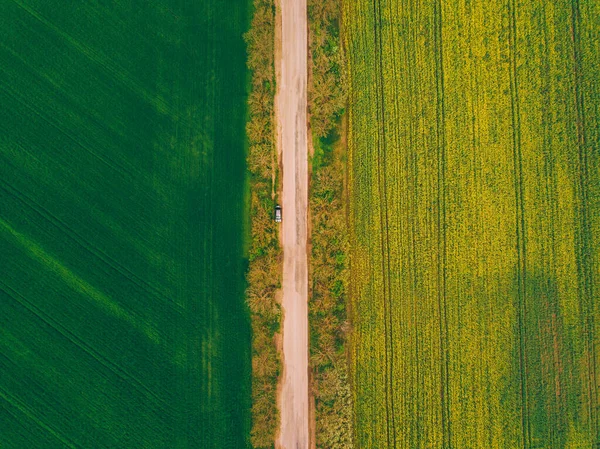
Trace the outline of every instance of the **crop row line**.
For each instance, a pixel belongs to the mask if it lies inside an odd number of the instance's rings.
[[[582,87],[583,79],[580,33],[581,14],[579,0],[571,0],[571,30],[573,57],[574,90],[576,111],[576,123],[578,158],[578,183],[577,187],[579,199],[578,209],[579,221],[577,238],[578,242],[576,255],[579,287],[579,299],[581,308],[586,350],[588,407],[589,423],[591,430],[596,442],[600,445],[600,427],[598,421],[597,403],[598,398],[596,382],[596,363],[594,309],[594,287],[592,271],[591,229],[589,213],[589,183],[588,150],[586,135],[586,120],[584,100]]]
[[[526,264],[525,219],[523,173],[523,167],[521,145],[520,109],[519,100],[517,66],[517,29],[516,6],[515,0],[509,0],[508,4],[509,22],[508,30],[509,34],[510,76],[511,117],[512,131],[513,161],[514,166],[516,243],[517,261],[517,283],[519,354],[519,367],[521,406],[521,417],[523,444],[523,449],[531,448],[531,428],[529,420],[526,349],[527,345],[526,338],[526,283],[527,269]]]
[[[446,205],[446,147],[444,73],[442,22],[442,0],[435,0],[434,5],[434,15],[435,45],[436,59],[435,63],[437,106],[436,116],[437,122],[436,132],[437,146],[437,226],[438,240],[437,244],[438,282],[437,291],[439,323],[440,367],[441,374],[440,389],[443,437],[443,449],[451,448],[449,372],[447,301],[447,272]]]
[[[63,221],[51,213],[38,202],[33,200],[18,190],[0,179],[0,189],[31,208],[32,210],[43,218],[47,220],[59,229],[66,231],[65,235],[93,255],[121,274],[144,291],[151,294],[163,302],[168,303],[175,307],[179,313],[183,313],[183,307],[171,299],[162,294],[158,289],[134,274],[134,273],[101,250],[88,242]]]
[[[377,148],[379,162],[377,166],[378,190],[382,202],[379,206],[380,220],[380,229],[382,265],[383,291],[382,299],[383,303],[385,338],[385,385],[386,407],[386,422],[388,447],[396,447],[395,413],[393,380],[394,376],[393,367],[393,345],[394,339],[391,309],[392,305],[390,278],[390,266],[389,223],[387,197],[387,144],[385,128],[386,122],[384,78],[383,58],[384,53],[383,48],[381,0],[373,1],[374,17],[375,58],[378,65],[376,72],[377,105],[376,109],[378,129]]]
[[[135,377],[118,365],[99,353],[78,337],[67,329],[62,325],[51,318],[45,313],[12,288],[0,280],[0,290],[10,297],[48,326],[91,357],[103,366],[112,372],[119,378],[125,381],[145,396],[157,403],[163,404],[167,408],[169,407],[167,403],[153,392],[152,390]]]
[[[67,437],[59,432],[59,431],[43,421],[38,417],[34,413],[29,407],[21,401],[11,395],[0,387],[0,398],[12,406],[55,438],[68,448],[75,449],[76,447]],[[20,419],[8,410],[7,410],[15,419]]]
[[[24,96],[8,86],[2,86],[2,88],[7,95],[18,102],[41,120],[59,132],[78,147],[90,154],[90,155],[115,171],[124,177],[131,176],[132,174],[132,170],[125,168],[117,163],[106,158],[96,152],[90,147],[77,138],[64,126],[54,117],[49,117],[41,112],[23,99]],[[16,53],[9,48],[8,51],[16,56]]]

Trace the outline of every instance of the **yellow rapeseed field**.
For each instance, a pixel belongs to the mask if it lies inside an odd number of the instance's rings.
[[[348,62],[349,101],[348,158],[352,334],[351,351],[357,448],[600,448],[599,407],[600,231],[600,1],[432,0],[349,0],[344,3],[344,36]]]

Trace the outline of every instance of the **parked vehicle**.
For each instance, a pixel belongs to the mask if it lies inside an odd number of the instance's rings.
[[[279,223],[282,222],[282,209],[280,205],[276,205],[275,207],[274,218],[275,222]]]

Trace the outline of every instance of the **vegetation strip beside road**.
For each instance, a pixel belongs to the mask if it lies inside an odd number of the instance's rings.
[[[344,157],[344,143],[340,137],[343,133],[341,117],[344,109],[343,85],[340,81],[343,74],[343,56],[339,34],[341,14],[339,2],[332,0],[323,3],[311,0],[308,5],[311,58],[310,65],[309,104],[314,151],[309,202],[313,210],[311,241],[311,299],[309,303],[311,384],[316,404],[316,447],[351,447],[351,410],[345,341],[349,326],[345,311],[346,255],[345,209],[343,205]],[[267,448],[273,445],[278,416],[274,411],[276,381],[280,367],[274,339],[279,328],[280,313],[275,293],[280,285],[281,253],[274,236],[276,231],[271,214],[273,206],[271,191],[277,189],[277,162],[274,148],[273,99],[275,83],[273,68],[273,48],[275,20],[273,1],[257,0],[251,29],[246,36],[248,47],[248,64],[254,74],[249,102],[249,121],[247,129],[249,141],[248,167],[251,173],[251,214],[252,242],[248,275],[248,300],[253,319],[253,412],[252,443],[255,448]]]
[[[347,311],[348,259],[348,235],[346,214],[345,173],[345,133],[344,111],[346,103],[344,75],[345,63],[340,33],[341,25],[341,2],[337,0],[308,0],[309,40],[311,55],[309,69],[309,110],[314,153],[311,160],[311,172],[309,198],[311,220],[310,291],[309,311],[310,343],[311,390],[315,403],[315,442],[317,448],[338,449],[348,449],[353,447],[352,413],[353,408],[349,374],[347,341],[351,328]]]
[[[254,12],[251,27],[246,36],[248,59],[248,66],[252,73],[251,90],[248,101],[248,114],[247,133],[249,146],[247,160],[250,177],[251,241],[247,279],[247,299],[252,321],[252,418],[251,443],[254,449],[273,449],[279,422],[276,399],[278,378],[282,367],[276,342],[280,324],[281,315],[276,293],[281,286],[281,251],[278,240],[278,225],[272,220],[275,201],[273,193],[276,189],[278,178],[278,164],[275,143],[274,106],[275,84],[274,57],[275,6],[273,0],[254,0]]]

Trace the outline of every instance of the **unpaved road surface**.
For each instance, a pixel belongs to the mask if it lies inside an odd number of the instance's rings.
[[[280,449],[309,449],[308,356],[308,327],[307,304],[308,299],[307,238],[308,173],[307,120],[307,11],[306,0],[279,0],[281,23],[281,47],[279,53],[277,108],[278,130],[278,145],[283,165],[282,219],[283,275],[282,303],[284,316],[283,325],[283,373],[279,403],[281,423],[278,445]]]

